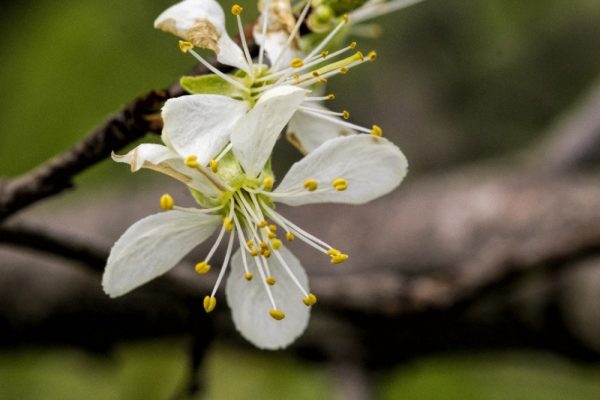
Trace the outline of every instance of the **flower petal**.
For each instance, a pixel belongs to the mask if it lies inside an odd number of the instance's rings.
[[[401,183],[407,172],[408,165],[405,157],[398,147],[386,139],[366,134],[331,139],[293,165],[275,191],[275,193],[286,193],[302,191],[301,193],[284,197],[275,197],[276,201],[294,206],[299,205],[326,202],[337,203],[361,204],[381,196],[393,190]],[[348,187],[343,191],[337,191],[332,186],[332,181],[341,177],[347,181]],[[308,179],[315,179],[318,184],[318,190],[311,192],[303,189],[304,182]]]
[[[126,154],[122,155],[112,154],[113,161],[130,164],[132,172],[136,172],[143,168],[154,170],[162,173],[178,180],[209,197],[217,197],[220,193],[219,189],[205,176],[186,166],[180,156],[165,146],[158,144],[141,144]],[[213,180],[220,183],[220,179],[214,175]]]
[[[256,43],[264,46],[265,51],[269,59],[272,63],[279,58],[281,53],[284,53],[278,63],[279,69],[286,68],[294,57],[298,57],[303,58],[299,48],[297,37],[293,39],[289,47],[286,46],[290,34],[293,30],[296,23],[289,0],[268,0],[269,10],[267,16],[264,9],[265,1],[259,1],[259,7],[261,14],[258,23],[254,24],[253,35]],[[262,33],[264,17],[268,16],[266,35]]]
[[[347,136],[357,134],[354,130],[345,127],[328,120],[318,118],[306,112],[299,110],[292,118],[289,123],[286,136],[288,140],[293,145],[300,151],[305,154],[314,150],[326,141],[341,136]],[[311,108],[327,110],[325,107],[314,103]]]
[[[163,274],[172,268],[191,250],[210,236],[221,221],[218,216],[174,210],[148,216],[132,225],[117,241],[112,248],[107,262],[102,281],[102,285],[105,292],[112,297],[120,296]]]
[[[225,26],[225,18],[223,10],[215,0],[185,0],[170,7],[161,14],[154,22],[155,28],[171,33],[187,41],[191,42],[198,47],[212,50],[217,54],[217,58],[220,63],[236,67],[248,72],[248,66],[244,54],[238,45],[228,36]]]
[[[168,100],[162,110],[164,125],[162,136],[165,143],[171,147],[183,158],[194,154],[201,165],[206,165],[229,141],[232,129],[236,123],[245,113],[247,109],[247,105],[244,101],[236,100],[226,96],[206,94],[184,96]]]
[[[231,264],[231,270],[226,287],[227,301],[232,312],[232,318],[237,329],[243,337],[261,349],[275,350],[286,347],[298,338],[307,327],[311,308],[304,305],[301,294],[276,257],[269,257],[269,265],[277,282],[274,286],[270,286],[278,308],[285,313],[285,318],[279,321],[275,320],[269,315],[269,311],[272,307],[263,283],[259,278],[259,274],[254,270],[255,279],[248,281],[244,278],[244,270],[240,248],[233,257]],[[301,284],[308,290],[308,280],[305,272],[297,258],[288,249],[280,248],[280,253]],[[256,268],[254,258],[250,257],[249,261],[251,270]]]
[[[272,151],[274,145],[280,133],[303,101],[308,91],[294,86],[279,86],[264,93],[254,107],[238,121],[232,133],[231,138],[233,152],[240,162],[248,176],[255,177],[261,172]]]

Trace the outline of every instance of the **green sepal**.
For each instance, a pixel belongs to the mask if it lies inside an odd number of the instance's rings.
[[[217,94],[232,97],[239,97],[239,89],[215,74],[208,74],[210,75],[192,76],[183,76],[180,80],[181,87],[190,94]]]
[[[189,188],[191,194],[194,199],[201,208],[211,208],[219,205],[219,201],[213,198],[208,197],[203,194],[195,189]]]

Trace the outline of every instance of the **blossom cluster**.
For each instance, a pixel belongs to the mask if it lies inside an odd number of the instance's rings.
[[[390,192],[400,184],[407,172],[407,161],[397,146],[382,136],[383,130],[377,125],[366,127],[350,123],[348,111],[332,111],[321,105],[335,96],[322,91],[327,80],[376,59],[376,52],[360,52],[355,42],[337,46],[358,23],[384,12],[409,5],[417,1],[357,0],[353,1],[309,0],[292,5],[289,0],[262,0],[259,4],[260,16],[253,30],[253,39],[259,46],[258,54],[252,54],[244,34],[241,5],[234,5],[230,10],[237,22],[241,46],[232,40],[225,27],[225,12],[215,0],[185,0],[168,8],[155,20],[155,27],[178,36],[181,51],[191,55],[210,70],[213,74],[182,78],[181,85],[191,94],[166,101],[162,110],[163,129],[161,138],[164,144],[141,144],[125,155],[112,155],[115,161],[129,164],[133,172],[146,168],[161,172],[187,185],[198,207],[179,207],[168,193],[159,198],[162,211],[136,222],[120,237],[111,250],[102,281],[105,292],[112,297],[120,296],[167,272],[194,248],[217,232],[217,238],[206,257],[194,266],[200,276],[212,270],[211,260],[220,246],[226,246],[225,255],[212,292],[203,299],[206,312],[214,311],[217,303],[217,292],[230,268],[225,291],[235,326],[245,338],[260,348],[275,349],[286,347],[302,334],[308,323],[311,307],[317,303],[317,296],[310,291],[307,276],[299,261],[285,246],[288,241],[301,240],[336,264],[346,261],[349,255],[303,229],[276,210],[277,203],[295,206],[317,203],[362,204]],[[284,129],[287,137],[304,155],[278,183],[272,171],[270,160],[276,142]],[[235,72],[225,74],[211,65],[195,48],[212,50],[220,63],[233,67]]]

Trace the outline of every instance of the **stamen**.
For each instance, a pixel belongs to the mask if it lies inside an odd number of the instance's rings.
[[[174,206],[174,201],[172,197],[168,194],[163,194],[160,199],[160,205],[161,209],[166,211],[168,210],[172,210]]]
[[[187,156],[184,161],[185,165],[191,168],[198,168],[199,166],[199,164],[195,155],[189,155],[191,156]]]
[[[204,308],[207,313],[209,313],[213,311],[215,309],[216,305],[217,302],[215,297],[213,296],[205,296],[203,303]]]
[[[244,8],[237,4],[234,4],[231,9],[232,15],[233,13],[236,17],[238,27],[239,35],[241,41],[242,47],[250,73],[253,75],[254,73],[252,58],[249,51],[242,22],[241,18],[240,16]]]
[[[281,240],[277,239],[275,239],[271,241],[271,245],[274,250],[279,250],[281,248],[282,244]]]
[[[306,17],[311,6],[311,0],[309,0],[303,9],[294,27],[290,33],[287,40],[285,45],[276,60],[272,64],[271,69],[276,70],[278,66],[286,49],[288,49],[291,43],[296,36],[302,25]]]
[[[238,4],[234,4],[231,8],[231,13],[236,16],[242,15],[241,14],[243,10],[243,7],[242,7]]]
[[[232,219],[229,217],[225,217],[223,220],[223,226],[227,232],[231,232],[233,229]]]
[[[349,122],[343,121],[328,115],[310,110],[304,110],[307,112],[317,117],[337,124],[357,131],[370,134],[372,130]]]
[[[212,292],[211,297],[214,297],[216,293],[224,275],[227,269],[232,252],[233,241],[234,235],[230,233],[230,236],[226,252],[221,269],[217,278],[217,280],[214,287]]]
[[[376,137],[381,137],[383,133],[382,129],[377,125],[373,125],[371,130],[370,133],[372,135]]]
[[[287,232],[286,235],[286,239],[289,241],[293,241],[295,239],[295,235],[293,233],[289,232]]]
[[[260,46],[259,53],[258,64],[261,65],[263,64],[264,52],[265,48],[264,47],[264,43],[266,42],[267,26],[269,17],[270,7],[270,0],[265,0],[263,4],[263,13],[264,11],[261,33],[263,40]]]
[[[269,258],[271,255],[271,250],[267,249],[263,249],[262,252],[262,254],[265,258]]]
[[[274,278],[270,276],[268,278],[267,276],[266,283],[271,286],[272,286],[276,284],[276,282],[275,278]]]
[[[373,61],[376,60],[377,56],[377,54],[375,50],[373,50],[368,53],[367,57],[369,61]]]
[[[266,190],[271,190],[274,184],[274,178],[271,176],[266,176],[263,181],[263,189]]]
[[[210,168],[213,173],[217,173],[218,172],[218,168],[217,161],[216,161],[213,159],[211,159],[209,164],[210,166]]]
[[[180,40],[179,43],[179,47],[181,51],[181,52],[186,53],[190,50],[194,48],[194,44],[188,41],[184,41]]]
[[[299,68],[305,65],[302,59],[298,58],[293,58],[291,62],[290,63],[290,67],[295,68]]]
[[[332,186],[338,191],[342,191],[346,190],[348,186],[348,182],[344,179],[342,178],[338,178],[334,180],[333,179]]]
[[[268,227],[271,232],[276,232],[277,230],[277,226],[274,224],[270,224],[269,227]]]
[[[227,146],[220,152],[214,160],[217,162],[219,162],[232,148],[232,144],[230,141]]]
[[[246,241],[240,224],[236,215],[234,211],[233,216],[234,221],[236,228],[237,233],[238,231],[238,236],[239,246],[244,248],[241,250],[241,254],[245,275],[244,275],[247,281],[252,279],[252,273],[249,272],[249,269],[247,264],[246,253],[244,250],[249,251],[249,248],[254,246],[254,243],[250,240]],[[248,279],[248,275],[250,278]],[[243,245],[246,244],[247,246]]]
[[[318,187],[318,183],[315,179],[309,178],[311,179],[307,179],[304,183],[304,188],[305,188],[309,191],[315,191]]]
[[[316,54],[320,54],[320,53],[323,49],[335,36],[339,31],[348,21],[348,17],[344,16],[341,21],[326,37],[305,59],[309,59],[315,55]]]
[[[245,273],[244,277],[247,281],[251,281],[253,278],[253,274],[249,272]]]
[[[309,297],[309,294],[307,292],[300,283],[297,278],[291,270],[289,266],[283,257],[279,252],[276,252],[275,254],[277,258],[280,262],[283,267],[296,286],[297,286],[304,297]]]
[[[350,118],[350,114],[347,110],[343,110],[342,113],[342,115],[343,119],[348,120]]]
[[[260,227],[258,228],[263,228],[267,226],[268,224],[269,223],[265,220],[261,220],[263,221],[260,221],[258,225]],[[262,247],[262,242],[261,245]]]
[[[309,293],[303,300],[304,304],[307,306],[311,306],[317,303],[317,298],[313,293]]]
[[[341,254],[339,255],[333,256],[331,259],[331,263],[334,264],[339,264],[347,260],[350,257],[346,254]]]
[[[195,271],[199,274],[201,275],[206,274],[210,271],[211,267],[212,266],[204,261],[200,262],[195,265]]]
[[[269,313],[272,318],[279,321],[284,319],[285,318],[285,314],[281,311],[277,309],[273,309],[269,310]]]

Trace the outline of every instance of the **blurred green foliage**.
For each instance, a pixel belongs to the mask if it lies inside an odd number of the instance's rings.
[[[116,399],[139,400],[167,400],[181,390],[186,375],[184,345],[176,340],[123,345],[108,359],[95,357],[71,350],[27,350],[3,354],[0,358],[0,399],[38,400],[101,400]],[[382,400],[562,400],[567,399],[596,400],[600,391],[600,367],[578,366],[546,355],[517,353],[501,355],[491,353],[471,356],[437,356],[410,363],[393,371],[376,373],[376,397]],[[195,399],[227,400],[244,399],[279,400],[325,400],[333,398],[335,389],[329,369],[321,365],[306,365],[277,353],[233,350],[216,345],[209,354],[202,376],[207,377],[205,391]]]
[[[380,41],[364,40],[362,45],[379,49],[379,61],[351,72],[352,82],[333,79],[331,88],[337,95],[336,107],[350,109],[357,123],[380,122],[387,134],[401,144],[415,170],[425,170],[517,150],[531,143],[544,128],[582,95],[600,74],[600,3],[596,0],[429,0],[414,8],[380,20],[386,33]],[[7,4],[0,15],[4,34],[0,38],[0,90],[2,94],[0,146],[0,176],[13,176],[24,172],[73,145],[105,117],[138,94],[170,84],[191,67],[193,61],[179,52],[175,38],[152,29],[152,21],[172,0],[85,1],[75,0],[31,0]],[[147,344],[123,347],[109,360],[95,358],[69,350],[28,350],[0,354],[0,399],[166,399],[179,387],[185,374],[185,361],[181,344]],[[381,399],[517,399],[598,399],[600,371],[597,367],[579,368],[558,360],[518,355],[499,358],[490,355],[483,357],[428,358],[380,377]],[[207,362],[208,399],[260,398],[265,399],[328,399],[333,391],[324,368],[300,364],[280,354],[215,349]],[[107,161],[92,171],[92,182],[129,176],[127,169]],[[255,7],[245,0],[248,22]]]

